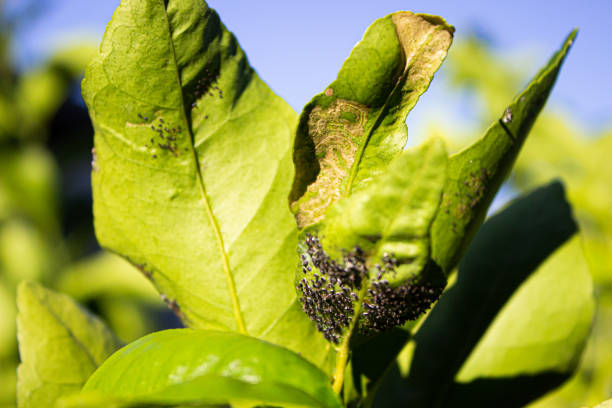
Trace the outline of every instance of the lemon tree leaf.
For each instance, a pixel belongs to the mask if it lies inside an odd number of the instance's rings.
[[[293,352],[260,340],[235,333],[187,329],[176,329],[153,333],[130,344],[113,355],[92,375],[83,388],[84,393],[95,392],[105,396],[129,402],[134,401],[156,404],[232,404],[316,407],[341,407],[339,399],[333,392],[326,374]]]
[[[560,183],[554,182],[516,200],[504,210],[490,218],[482,227],[460,264],[456,283],[446,291],[414,337],[411,356],[399,393],[381,391],[381,395],[396,402],[397,406],[411,405],[416,406],[485,406],[501,404],[498,396],[505,395],[503,405],[519,407],[557,386],[571,375],[583,350],[593,316],[594,306],[591,280],[580,245],[577,227]]]
[[[449,160],[448,177],[441,206],[432,228],[432,257],[447,274],[454,268],[484,219],[488,208],[499,188],[507,176],[534,122],[543,107],[559,73],[562,64],[577,34],[575,30],[569,34],[562,47],[539,72],[526,87],[505,110],[499,120],[492,124],[483,137],[464,150],[453,155]]]
[[[300,227],[306,227],[321,221],[327,208],[341,197],[363,188],[377,175],[384,173],[389,162],[401,152],[407,141],[406,117],[428,86],[434,74],[444,59],[452,40],[454,29],[439,17],[402,11],[391,14],[374,22],[354,48],[340,70],[337,79],[305,106],[299,120],[294,153],[296,176],[291,195],[292,206]]]
[[[149,278],[163,295],[170,307],[191,327],[241,332],[290,346],[316,358],[323,353],[321,338],[296,306],[293,273],[298,262],[296,225],[286,203],[293,172],[291,160],[292,137],[296,123],[296,113],[268,88],[251,67],[236,39],[224,26],[216,13],[200,0],[142,0],[122,2],[108,26],[98,54],[87,69],[82,89],[95,129],[95,147],[92,177],[96,235],[103,246],[127,258]]]
[[[429,254],[429,230],[438,208],[446,176],[447,155],[442,139],[431,139],[420,146],[407,151],[399,156],[390,164],[386,173],[380,176],[367,187],[347,198],[340,200],[330,208],[320,231],[323,246],[330,255],[340,258],[342,252],[359,246],[367,256],[380,261],[385,253],[392,254],[398,264],[393,274],[385,277],[393,287],[420,273],[427,262]]]

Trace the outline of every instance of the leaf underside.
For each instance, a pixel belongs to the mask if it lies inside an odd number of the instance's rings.
[[[429,231],[440,202],[440,198],[446,177],[447,156],[444,144],[440,139],[433,139],[418,147],[405,152],[390,164],[387,172],[380,176],[365,188],[349,197],[341,200],[331,207],[323,223],[320,233],[323,238],[323,247],[328,249],[328,253],[339,256],[342,249],[351,249],[357,245],[371,258],[380,261],[385,253],[392,254],[399,264],[393,274],[385,277],[394,287],[398,285],[422,271],[429,257]]]
[[[271,91],[252,69],[233,35],[221,23],[217,14],[201,0],[123,1],[108,26],[99,53],[87,69],[82,89],[95,129],[95,147],[92,177],[96,234],[101,244],[131,261],[152,281],[172,309],[191,327],[241,332],[301,350],[312,360],[320,360],[323,355],[322,339],[300,313],[293,287],[293,273],[296,263],[297,230],[286,201],[293,172],[291,160],[292,137],[297,116],[288,105]]]
[[[427,268],[429,257],[429,231],[439,205],[446,175],[447,152],[441,139],[433,139],[420,146],[402,153],[389,166],[388,171],[363,189],[333,204],[322,223],[317,236],[306,235],[298,288],[302,293],[301,300],[308,315],[331,342],[338,343],[351,336],[356,327],[365,333],[385,331],[419,316],[439,297],[446,279],[438,269]]]

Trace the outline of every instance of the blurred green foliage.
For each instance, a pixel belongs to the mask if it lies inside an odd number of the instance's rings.
[[[0,407],[11,407],[15,405],[16,368],[18,361],[15,320],[15,295],[17,283],[23,280],[37,281],[70,295],[102,316],[123,341],[128,342],[157,329],[178,326],[178,321],[160,299],[153,288],[137,270],[119,257],[99,251],[93,232],[91,209],[90,166],[93,131],[79,93],[80,78],[95,49],[90,45],[78,45],[61,49],[41,64],[23,73],[14,66],[9,49],[12,23],[0,16]]]
[[[100,251],[93,236],[89,171],[93,131],[78,92],[79,82],[83,70],[94,49],[84,44],[59,50],[45,62],[26,72],[16,69],[10,56],[11,26],[0,16],[0,407],[14,407],[17,355],[15,323],[15,287],[21,280],[35,280],[70,295],[102,316],[123,341],[130,341],[159,328],[175,326],[177,322],[142,275],[120,258]],[[612,229],[612,190],[610,183],[612,176],[612,128],[601,132],[588,131],[569,113],[547,108],[537,121],[520,155],[509,183],[515,190],[526,191],[555,177],[563,178],[583,233],[585,249],[595,282],[598,301],[597,319],[579,373],[561,389],[532,405],[536,408],[593,406],[612,395]],[[453,87],[470,90],[481,102],[479,121],[483,127],[501,114],[528,71],[514,71],[510,68],[526,64],[506,64],[481,40],[473,38],[453,46],[445,66]],[[453,130],[437,129],[440,134],[453,135],[453,144],[458,145],[469,139]],[[473,132],[474,138],[482,132]]]
[[[546,109],[538,118],[522,150],[508,183],[511,190],[524,192],[555,178],[561,178],[567,187],[567,192],[582,232],[584,248],[594,281],[597,300],[597,315],[581,366],[576,376],[560,389],[531,405],[538,408],[592,406],[612,396],[612,292],[612,162],[612,122],[606,130],[598,132],[588,131],[572,114],[552,106]],[[496,54],[488,43],[476,37],[458,43],[451,49],[445,70],[452,88],[460,90],[477,99],[481,108],[477,115],[478,127],[482,128],[499,116],[504,110],[506,101],[512,98],[515,89],[520,89],[524,72],[514,67],[530,65],[517,63],[517,57],[509,64]],[[432,131],[451,137],[450,145],[458,147],[466,144],[482,132],[458,135],[456,129],[441,129],[432,125]],[[528,63],[529,58],[518,57]]]

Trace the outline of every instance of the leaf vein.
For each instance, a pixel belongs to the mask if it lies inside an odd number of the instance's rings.
[[[226,277],[236,321],[239,331],[244,334],[247,334],[237,294],[233,275],[230,267],[228,254],[226,250],[218,222],[213,212],[204,183],[199,162],[199,158],[195,148],[194,137],[191,124],[187,119],[187,113],[184,98],[182,85],[179,73],[179,67],[173,40],[172,39],[172,29],[164,0],[159,0],[164,12],[165,20],[167,24],[169,46],[176,71],[176,79],[179,90],[181,94],[181,113],[186,128],[190,138],[190,146],[194,161],[198,183],[207,215],[213,228],[221,256],[223,267]]]

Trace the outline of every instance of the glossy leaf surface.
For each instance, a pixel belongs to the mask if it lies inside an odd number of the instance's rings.
[[[50,291],[35,283],[23,282],[18,289],[18,314],[17,318],[19,347],[21,363],[18,369],[18,404],[20,408],[52,406],[59,397],[79,391],[92,372],[113,352],[120,346],[119,342],[102,321],[88,313],[67,296]]]
[[[293,271],[298,261],[295,251],[297,240],[296,226],[286,202],[292,178],[291,149],[297,114],[266,86],[250,66],[236,40],[220,21],[218,15],[201,0],[133,0],[122,2],[108,26],[99,53],[88,68],[83,85],[83,94],[95,127],[95,151],[92,177],[96,234],[102,245],[122,255],[138,266],[164,296],[170,306],[188,326],[246,333],[300,350],[316,361],[322,357],[322,340],[299,310],[293,288]]]
[[[339,198],[363,188],[376,176],[383,173],[391,160],[401,152],[407,140],[406,117],[428,85],[442,62],[451,43],[454,30],[440,17],[408,12],[396,12],[376,21],[370,26],[341,69],[336,80],[323,92],[306,105],[300,117],[295,146],[294,159],[296,167],[296,177],[291,195],[292,207],[301,228],[320,222],[327,208]]]
[[[490,127],[482,138],[466,149],[452,156],[449,161],[448,178],[441,207],[432,228],[432,252],[433,258],[443,270],[449,273],[454,268],[473,236],[484,219],[489,206],[502,183],[507,176],[536,118],[542,109],[554,84],[562,64],[576,36],[575,30],[568,37],[560,50],[552,57],[548,63],[506,109],[499,120]]]
[[[219,404],[269,405],[323,407],[341,407],[337,396],[332,392],[327,375],[299,356],[286,349],[249,337],[233,333],[185,329],[178,329],[153,333],[132,343],[111,356],[91,377],[83,389],[84,393],[95,391],[119,400],[145,402],[157,404],[190,404],[194,403]]]

